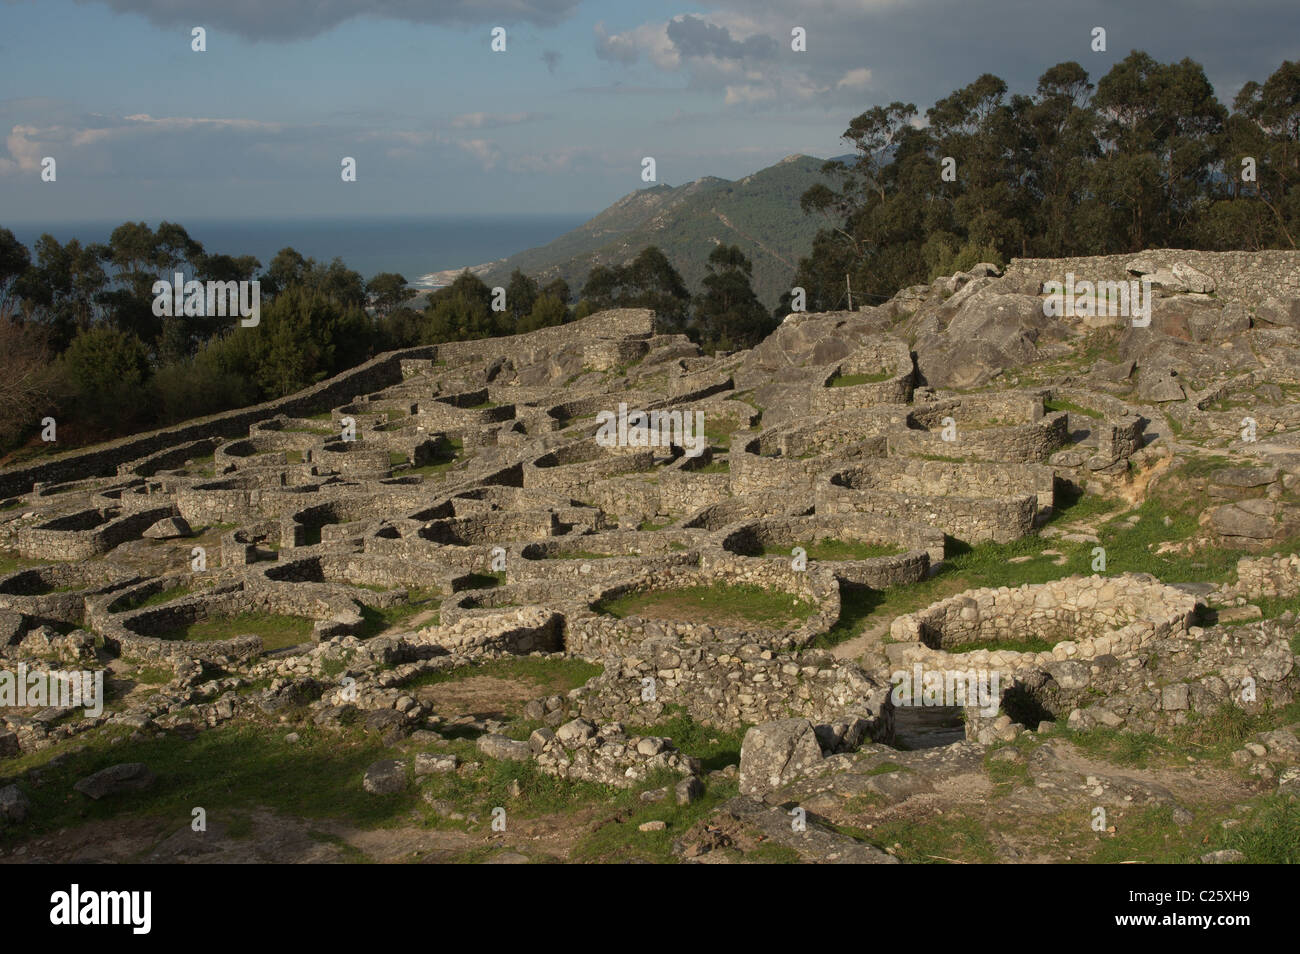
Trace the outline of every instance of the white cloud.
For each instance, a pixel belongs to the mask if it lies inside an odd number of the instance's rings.
[[[872,71],[867,68],[856,68],[845,73],[836,84],[836,88],[865,89],[870,85]]]
[[[542,118],[540,114],[527,112],[523,112],[507,114],[492,114],[484,112],[475,112],[461,115],[452,119],[450,123],[451,128],[464,129],[478,129],[495,128],[524,123]]]
[[[500,152],[494,144],[487,140],[479,138],[466,140],[457,140],[453,143],[463,151],[479,161],[486,170],[494,167],[500,157]]]

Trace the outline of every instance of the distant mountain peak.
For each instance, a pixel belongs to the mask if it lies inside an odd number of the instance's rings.
[[[803,213],[798,200],[812,184],[829,181],[821,174],[822,159],[797,153],[735,181],[707,175],[678,186],[656,183],[626,194],[584,224],[543,247],[527,250],[493,265],[483,277],[490,284],[502,284],[516,268],[542,281],[563,277],[576,295],[594,266],[623,264],[651,244],[660,248],[694,291],[707,273],[708,254],[719,245],[737,245],[753,264],[753,286],[763,303],[774,307],[783,291],[788,290],[799,258],[808,255],[821,220]]]

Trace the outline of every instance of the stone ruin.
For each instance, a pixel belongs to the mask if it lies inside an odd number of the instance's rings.
[[[1216,540],[1264,544],[1286,536],[1281,499],[1300,477],[1299,311],[1265,294],[1285,288],[1244,279],[1238,257],[1195,257],[1197,274],[1244,297],[1225,302],[1167,276],[1149,335],[1128,329],[1124,352],[1053,382],[1018,379],[1026,365],[1062,356],[1087,328],[1045,324],[1039,303],[1044,281],[1085,263],[1017,261],[1002,275],[986,265],[854,313],[795,314],[755,350],[707,357],[684,336],[663,333],[649,310],[616,310],[513,338],[462,342],[392,353],[289,398],[0,472],[0,547],[28,565],[0,577],[0,664],[38,658],[169,666],[173,678],[149,699],[90,720],[0,710],[0,755],[40,750],[107,723],[211,726],[300,705],[325,728],[355,721],[406,738],[440,723],[404,686],[420,677],[515,654],[589,659],[602,671],[568,696],[539,699],[527,711],[541,725],[526,742],[484,730],[478,747],[489,758],[529,760],[556,777],[629,787],[664,769],[682,776],[685,798],[703,786],[701,763],[666,739],[632,733],[677,710],[718,729],[748,728],[739,768],[742,794],[760,798],[863,746],[895,743],[891,674],[898,669],[997,669],[1005,674],[994,712],[966,707],[963,736],[979,746],[1063,723],[1161,732],[1228,700],[1244,675],[1259,681],[1262,701],[1291,702],[1299,679],[1284,625],[1266,622],[1228,632],[1205,622],[1206,603],[1300,594],[1300,556],[1243,560],[1235,583],[1210,594],[1131,571],[960,593],[888,622],[852,659],[825,647],[851,587],[891,590],[927,580],[959,544],[1009,543],[1035,534],[1077,486],[1125,488],[1134,470],[1168,462],[1188,435],[1263,458],[1256,467],[1222,467],[1205,519]],[[707,587],[759,589],[789,598],[793,618],[748,624],[608,612],[616,601]],[[596,441],[597,417],[624,404],[637,411],[703,412],[709,447],[697,457],[680,446],[605,446]],[[207,640],[185,635],[197,625],[259,616],[301,621],[298,641],[272,647],[254,633]],[[1260,440],[1245,444],[1219,404],[1245,391],[1277,398],[1254,413]],[[426,600],[428,621],[373,634],[373,613],[412,605]],[[1218,339],[1227,327],[1268,347],[1253,366]],[[1156,687],[1132,663],[1153,653],[1169,662]],[[844,557],[797,555],[827,541],[861,551]],[[1148,376],[1174,368],[1180,397]]]

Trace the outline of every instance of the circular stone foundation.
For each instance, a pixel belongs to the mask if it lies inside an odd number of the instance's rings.
[[[894,641],[915,643],[904,661],[942,668],[949,663],[962,667],[979,666],[1018,668],[1069,659],[1084,660],[1107,654],[1132,655],[1154,639],[1187,633],[1199,606],[1196,597],[1144,575],[1128,574],[1112,577],[1071,577],[1043,584],[970,590],[894,620],[889,634]]]
[[[931,566],[944,558],[944,536],[942,532],[921,524],[910,523],[875,514],[844,514],[800,517],[771,517],[745,522],[725,529],[716,541],[722,550],[739,557],[792,562],[794,547],[801,547],[809,565],[820,564],[830,568],[840,580],[881,588],[923,579]]]

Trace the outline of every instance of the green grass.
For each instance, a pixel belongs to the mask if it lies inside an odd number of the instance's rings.
[[[252,634],[262,637],[265,649],[271,650],[294,646],[311,640],[313,631],[313,621],[305,618],[272,614],[242,613],[234,616],[199,620],[167,633],[158,634],[160,638],[189,641],[206,641],[227,639],[242,635]]]
[[[1052,412],[1064,411],[1096,419],[1104,419],[1103,414],[1090,408],[1079,405],[1064,399],[1044,400],[1045,411]]]
[[[362,626],[356,633],[358,638],[367,639],[379,634],[399,627],[402,623],[430,607],[426,604],[413,601],[384,608],[362,605],[360,611],[364,621]],[[438,624],[439,618],[437,613],[421,626],[433,626]]]
[[[819,634],[814,641],[814,645],[819,648],[829,648],[855,637],[861,633],[865,622],[886,601],[885,591],[861,585],[840,583],[841,612],[839,618],[824,634]]]
[[[844,374],[837,374],[830,382],[829,387],[846,387],[869,383],[876,383],[891,379],[894,375],[890,372],[882,369],[881,371],[872,373]]]
[[[671,522],[659,523],[654,523],[649,520],[645,520],[638,525],[637,530],[645,532],[659,531],[671,525]]]
[[[529,681],[539,685],[543,695],[565,695],[570,691],[585,684],[604,670],[602,666],[574,658],[556,660],[529,656],[512,656],[489,661],[481,664],[422,674],[403,685],[404,689],[455,682],[473,677],[488,677]]]
[[[725,460],[714,460],[706,465],[692,469],[690,473],[702,474],[729,473],[729,462]]]
[[[445,446],[441,446],[433,458],[428,462],[419,466],[400,466],[394,465],[394,476],[433,475],[443,474],[463,459],[463,443],[462,439],[457,438],[449,440]]]
[[[1256,804],[1243,824],[1228,831],[1227,847],[1238,849],[1245,854],[1245,864],[1300,864],[1300,804],[1294,799],[1271,793]]]
[[[47,561],[25,559],[12,551],[0,550],[0,577],[20,570],[38,566],[47,565]]]
[[[525,817],[547,814],[570,813],[587,805],[605,805],[618,796],[618,789],[591,782],[565,780],[543,773],[534,761],[508,761],[485,758],[468,739],[458,739],[451,742],[443,751],[458,755],[463,762],[481,762],[482,770],[469,776],[454,772],[427,776],[419,785],[429,798],[447,801],[464,814],[478,814],[481,823],[488,821],[492,808],[499,806],[507,808],[507,825],[510,815]],[[430,809],[421,809],[426,812],[425,823],[432,827],[456,826],[461,823],[440,818]],[[519,783],[522,792],[516,797],[509,794],[511,782]]]
[[[1188,723],[1175,727],[1167,737],[1101,727],[1084,730],[1072,730],[1058,725],[1052,733],[1069,741],[1085,753],[1118,765],[1142,768],[1152,765],[1184,764],[1188,755],[1227,766],[1232,753],[1257,734],[1300,719],[1300,701],[1278,707],[1266,706],[1261,712],[1251,713],[1227,703],[1208,713],[1190,712]]]
[[[794,546],[802,547],[810,560],[841,561],[864,560],[901,554],[905,552],[903,548],[892,544],[866,544],[853,541],[844,541],[833,539],[825,539],[818,541],[787,545],[768,545],[763,547],[762,556],[789,556]]]
[[[1106,576],[1127,572],[1148,572],[1167,582],[1226,582],[1235,578],[1236,562],[1245,552],[1217,546],[1190,553],[1179,552],[1155,553],[1161,543],[1184,541],[1197,535],[1200,502],[1175,495],[1172,506],[1160,495],[1103,521],[1094,520],[1123,506],[1104,497],[1086,494],[1081,499],[1065,499],[1051,524],[1067,524],[1079,520],[1093,523],[1107,559]],[[972,546],[948,537],[945,562],[934,576],[918,583],[888,590],[876,613],[890,617],[909,612],[966,589],[1044,583],[1075,574],[1092,575],[1093,544],[1041,538],[1034,535],[1006,544],[987,542]],[[1042,553],[1046,548],[1060,552],[1065,558],[1061,565]],[[1294,552],[1294,541],[1275,548],[1276,552]],[[1135,514],[1139,520],[1129,527],[1124,518]],[[1011,563],[1012,558],[1029,557],[1027,561]]]
[[[732,430],[738,429],[739,425],[734,422],[727,422],[733,425],[731,429],[725,430],[712,426],[706,425],[704,432],[706,438],[711,446],[724,451],[729,449],[729,443]]]
[[[813,604],[785,593],[756,586],[715,583],[709,585],[631,592],[610,600],[596,603],[596,611],[622,619],[631,616],[674,620],[712,622],[724,625],[736,623],[757,623],[784,624],[809,618],[814,609]]]
[[[639,797],[641,791],[674,784],[679,777],[664,772],[631,790],[619,792],[611,798],[594,827],[583,836],[574,847],[570,856],[573,861],[595,863],[674,863],[678,860],[673,852],[673,843],[695,824],[706,819],[724,802],[736,794],[737,786],[734,781],[709,781],[703,797],[690,805],[678,806],[670,791],[667,798],[657,803],[643,803]],[[767,851],[757,860],[786,862],[791,860],[790,851]],[[638,825],[651,820],[665,821],[664,830],[641,832]]]
[[[840,828],[846,833],[863,839],[883,849],[898,845],[893,852],[905,863],[948,863],[954,861],[989,863],[999,860],[991,844],[987,830],[980,820],[949,811],[943,814],[938,824],[924,820],[903,819],[876,824],[870,831]]]
[[[152,606],[160,605],[189,595],[194,592],[193,588],[178,584],[164,589],[147,596],[123,598],[113,602],[110,606],[112,612],[124,612]]]
[[[56,762],[53,749],[38,750],[5,763],[6,772],[16,779],[31,768],[41,768],[41,785],[18,782],[32,803],[31,815],[22,827],[5,829],[0,838],[14,843],[74,826],[120,818],[157,818],[168,832],[198,804],[207,810],[209,822],[227,822],[232,813],[264,807],[297,817],[338,819],[360,827],[374,827],[404,820],[418,795],[374,796],[362,791],[364,767],[387,754],[377,740],[359,735],[325,732],[309,725],[294,727],[301,739],[295,745],[283,742],[284,732],[263,726],[227,725],[203,731],[192,742],[170,732],[158,738],[128,739],[129,731],[112,726],[79,736],[80,749],[62,750]],[[139,761],[148,765],[158,781],[146,791],[92,801],[70,791],[74,782],[112,764]]]
[[[690,716],[681,705],[666,705],[666,716],[653,724],[628,727],[629,735],[651,736],[671,739],[675,747],[684,754],[700,758],[704,772],[716,771],[732,764],[739,765],[741,744],[748,726],[742,725],[733,729],[718,729],[703,725]]]

